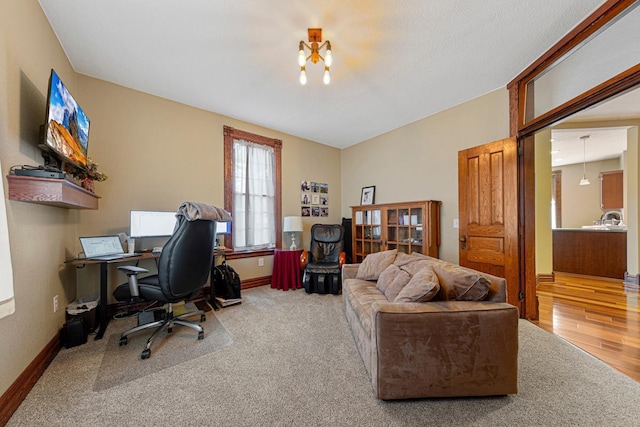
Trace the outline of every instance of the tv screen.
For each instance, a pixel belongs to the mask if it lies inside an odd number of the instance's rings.
[[[49,82],[44,144],[40,146],[47,151],[54,153],[58,160],[64,163],[71,163],[79,167],[85,167],[87,163],[87,156],[89,129],[90,121],[52,68]]]

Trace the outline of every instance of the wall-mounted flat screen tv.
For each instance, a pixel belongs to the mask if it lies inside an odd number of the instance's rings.
[[[44,132],[44,144],[39,145],[44,151],[54,154],[58,161],[65,163],[71,163],[78,167],[85,167],[87,163],[87,156],[90,121],[53,69],[52,68],[49,82],[46,121]]]

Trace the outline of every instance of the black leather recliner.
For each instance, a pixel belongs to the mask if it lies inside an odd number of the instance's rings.
[[[346,255],[344,251],[344,228],[338,224],[314,224],[311,229],[311,242],[309,251],[304,251],[301,255],[301,269],[304,271],[303,276],[303,287],[307,293],[326,293],[339,294],[341,290],[341,269],[346,260]]]
[[[203,219],[189,221],[182,215],[177,215],[177,226],[172,236],[163,247],[158,263],[158,274],[137,279],[137,274],[149,271],[139,267],[131,266],[118,267],[129,276],[130,281],[119,286],[112,294],[119,301],[128,301],[139,299],[169,304],[163,319],[143,324],[121,333],[120,345],[127,345],[127,335],[149,328],[158,327],[148,339],[140,358],[145,359],[150,356],[150,347],[155,337],[164,329],[171,331],[174,324],[186,326],[198,331],[198,339],[204,339],[204,331],[198,323],[188,321],[183,319],[200,314],[200,321],[206,321],[205,313],[201,310],[193,311],[174,317],[172,304],[191,298],[196,295],[207,282],[211,269],[213,259],[216,230],[216,221]]]

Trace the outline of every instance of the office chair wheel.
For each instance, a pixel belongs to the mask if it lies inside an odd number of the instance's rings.
[[[198,334],[198,340],[203,340],[204,338],[204,332],[202,331],[201,330]]]
[[[150,353],[151,353],[150,349],[146,349],[142,351],[141,355],[141,359],[148,359],[150,357]]]
[[[119,346],[127,345],[128,343],[128,339],[125,335],[125,337],[120,337],[119,344]]]
[[[206,320],[206,315],[202,314],[200,318],[200,322],[205,322]]]

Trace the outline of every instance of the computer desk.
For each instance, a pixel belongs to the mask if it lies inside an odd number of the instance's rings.
[[[107,325],[110,319],[107,315],[108,283],[108,265],[141,260],[159,258],[161,252],[145,252],[137,256],[125,257],[107,261],[95,260],[88,260],[85,258],[78,258],[68,261],[69,264],[80,268],[85,265],[100,264],[100,299],[98,307],[98,316],[99,328],[94,340],[98,340],[103,338]],[[224,257],[229,250],[224,247],[216,247],[214,250],[214,256],[212,262],[212,268],[215,266],[217,257]]]
[[[108,265],[141,260],[158,258],[161,253],[148,252],[150,253],[142,253],[137,256],[125,257],[107,261],[95,260],[88,260],[84,258],[77,258],[66,262],[72,265],[78,267],[78,268],[85,265],[100,264],[100,298],[98,308],[98,316],[99,328],[94,340],[102,339],[109,321],[107,314],[108,286]]]

